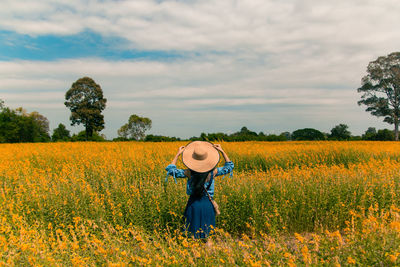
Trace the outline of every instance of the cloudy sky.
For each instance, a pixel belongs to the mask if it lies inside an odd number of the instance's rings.
[[[398,0],[339,0],[335,1],[315,0],[248,0],[244,1],[226,0],[124,1],[118,0],[0,0],[0,97],[6,105],[15,108],[21,106],[29,111],[37,111],[49,118],[51,130],[63,122],[73,133],[82,130],[82,126],[70,126],[69,119],[70,111],[63,105],[65,93],[77,79],[87,75],[100,84],[108,101],[104,112],[106,128],[102,132],[109,138],[116,137],[118,128],[126,122],[131,114],[152,118],[153,128],[149,133],[182,137],[198,136],[202,132],[234,132],[245,126],[257,132],[276,133],[310,127],[329,132],[332,127],[340,123],[349,124],[352,134],[361,134],[370,126],[381,128],[393,128],[365,112],[364,107],[356,105],[361,96],[356,90],[369,62],[400,49],[400,4]]]

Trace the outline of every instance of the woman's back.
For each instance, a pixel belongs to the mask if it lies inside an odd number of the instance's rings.
[[[234,165],[229,159],[227,155],[222,149],[220,145],[214,145],[208,142],[196,141],[184,147],[180,147],[177,154],[170,164],[166,168],[167,173],[166,182],[169,175],[173,176],[176,183],[176,178],[187,178],[186,193],[190,196],[187,203],[184,213],[186,219],[185,226],[185,230],[193,234],[195,238],[204,238],[208,236],[212,228],[215,227],[215,218],[216,212],[213,207],[217,208],[215,202],[212,198],[214,197],[214,190],[215,176],[224,175],[232,172]],[[176,168],[176,163],[180,154],[182,154],[182,162],[189,168],[185,170]],[[225,165],[216,169],[219,159],[219,151],[223,154],[225,161]]]

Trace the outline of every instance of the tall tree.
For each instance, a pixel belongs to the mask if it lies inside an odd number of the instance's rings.
[[[370,62],[367,68],[367,75],[362,78],[362,86],[356,90],[363,94],[358,102],[359,105],[363,104],[367,106],[366,111],[377,117],[384,117],[383,121],[394,125],[395,139],[397,142],[399,135],[400,101],[400,52],[390,53],[388,56],[381,56],[374,61]]]
[[[130,116],[130,117],[127,124],[123,125],[118,131],[118,135],[124,138],[129,138],[137,140],[142,140],[145,136],[145,131],[151,129],[152,123],[151,119],[143,117],[138,116],[134,114]]]
[[[84,124],[86,135],[86,140],[93,136],[93,132],[101,131],[104,127],[104,116],[100,113],[105,109],[107,100],[103,97],[103,92],[100,86],[92,79],[88,77],[83,77],[74,82],[71,87],[66,93],[65,98],[66,100],[64,104],[71,110],[71,114],[70,118],[72,126],[76,124]]]

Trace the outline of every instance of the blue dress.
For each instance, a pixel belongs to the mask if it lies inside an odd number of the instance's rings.
[[[185,230],[192,234],[196,238],[204,238],[208,236],[212,228],[215,227],[215,212],[213,206],[208,198],[206,193],[199,197],[194,197],[192,194],[191,182],[190,177],[187,181],[186,189],[186,193],[190,196],[187,203],[184,213],[185,219]],[[166,167],[167,175],[166,182],[169,175],[173,176],[176,183],[176,178],[185,178],[184,170],[176,168],[176,165],[171,164]],[[234,166],[233,162],[225,162],[225,166],[217,168],[217,172],[215,176],[225,175],[229,173],[231,177]],[[211,173],[211,179],[205,183],[205,188],[212,198],[214,195],[214,180],[213,170]]]

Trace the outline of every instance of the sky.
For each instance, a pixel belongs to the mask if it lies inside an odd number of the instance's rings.
[[[379,57],[400,50],[400,3],[396,0],[339,0],[335,1],[317,0],[217,0],[133,1],[112,0],[0,0],[0,97],[8,107],[16,108],[21,106],[29,112],[37,111],[48,118],[52,130],[62,123],[74,133],[84,130],[83,126],[70,126],[70,112],[64,105],[66,92],[77,79],[88,75],[100,85],[108,104],[104,111],[105,129],[100,132],[110,139],[117,137],[117,130],[134,114],[150,118],[153,128],[147,133],[185,138],[211,132],[234,133],[244,126],[251,130],[268,134],[277,134],[302,128],[313,128],[326,132],[341,123],[347,124],[353,135],[360,135],[369,127],[388,128],[392,126],[366,112],[365,107],[357,104],[361,96],[357,91],[369,63]]]

